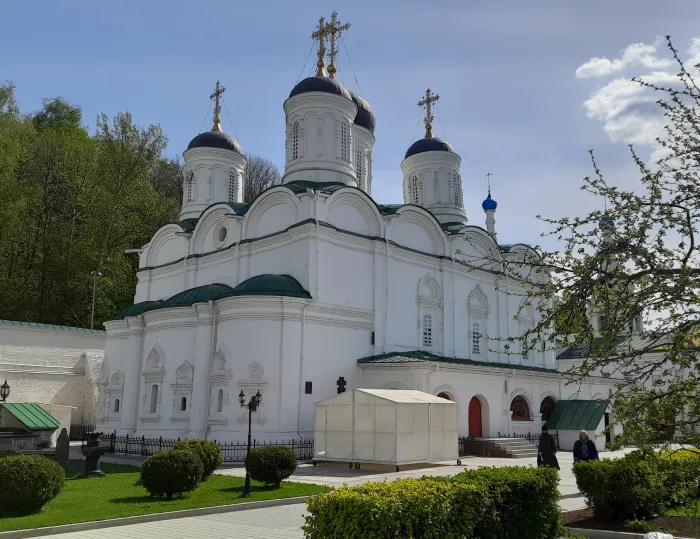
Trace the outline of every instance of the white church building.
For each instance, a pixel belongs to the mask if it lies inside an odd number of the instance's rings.
[[[282,184],[268,189],[249,205],[242,202],[242,180],[247,161],[240,143],[220,128],[217,83],[214,128],[193,138],[185,152],[185,188],[179,222],[163,226],[141,250],[134,303],[105,322],[107,341],[99,386],[98,429],[120,434],[172,437],[205,437],[225,442],[246,439],[249,412],[239,406],[238,393],[263,395],[262,405],[253,415],[253,433],[257,440],[287,440],[313,437],[315,404],[345,388],[417,389],[458,402],[460,435],[492,437],[509,433],[536,433],[559,399],[607,398],[611,380],[598,378],[571,387],[556,366],[555,352],[544,342],[528,350],[505,350],[491,338],[517,337],[536,323],[536,310],[527,310],[516,320],[521,290],[517,275],[502,279],[502,262],[533,252],[524,244],[500,245],[495,242],[496,201],[489,195],[469,223],[463,203],[460,157],[449,143],[431,135],[431,105],[438,97],[426,92],[426,136],[409,146],[402,161],[404,204],[380,205],[372,199],[375,117],[369,103],[336,81],[333,55],[326,73],[322,34],[317,75],[298,82],[285,102],[286,158]],[[479,269],[461,263],[464,259],[484,261]]]

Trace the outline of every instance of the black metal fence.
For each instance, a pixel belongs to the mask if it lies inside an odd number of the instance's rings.
[[[535,434],[531,433],[519,434],[513,433],[512,435],[504,434],[502,435],[499,431],[497,438],[516,438],[525,439],[532,443],[538,444],[540,435],[539,433]],[[558,432],[555,431],[552,435],[555,441],[557,449],[560,449],[559,439]]]
[[[93,432],[97,426],[90,424],[71,424],[70,428],[69,437],[70,440],[75,441],[84,439],[89,432]]]
[[[148,457],[160,451],[172,448],[181,439],[154,438],[130,436],[129,435],[119,436],[115,432],[110,434],[103,434],[100,440],[110,454],[117,454]],[[298,461],[312,460],[314,451],[314,439],[307,440],[275,441],[261,441],[253,440],[251,447],[276,446],[282,446],[287,447],[294,452]],[[219,442],[224,462],[229,463],[244,462],[247,450],[247,442]]]

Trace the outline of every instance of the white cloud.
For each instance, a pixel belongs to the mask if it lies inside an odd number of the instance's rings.
[[[669,67],[673,65],[673,61],[667,58],[659,58],[656,56],[657,52],[657,45],[652,45],[641,43],[636,43],[628,46],[624,51],[621,57],[611,60],[607,58],[594,57],[576,69],[576,77],[583,78],[600,77],[621,71],[629,67],[640,65],[644,68],[649,69],[661,69]]]
[[[620,143],[651,146],[652,150],[650,158],[655,161],[661,158],[664,154],[656,139],[664,134],[665,119],[662,108],[656,102],[662,96],[627,78],[617,77],[596,91],[583,103],[588,117],[602,122],[604,131],[613,143]],[[650,84],[666,87],[679,85],[675,61],[669,58],[660,58],[656,56],[656,46],[639,43],[628,46],[621,58],[610,60],[603,58],[595,58],[580,66],[576,71],[577,78],[600,77],[617,72],[634,65],[651,70],[645,74],[638,72],[633,74]],[[699,72],[693,67],[700,62],[700,38],[694,38],[688,49],[688,55],[683,59],[687,69],[695,75]]]

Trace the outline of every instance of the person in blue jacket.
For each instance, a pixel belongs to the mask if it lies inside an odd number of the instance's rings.
[[[580,433],[579,438],[575,443],[573,449],[574,464],[580,461],[595,460],[599,460],[599,454],[594,442],[590,440],[586,431],[582,430]]]

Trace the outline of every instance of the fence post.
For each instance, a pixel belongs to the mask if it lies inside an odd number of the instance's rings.
[[[129,450],[128,452],[129,446],[129,435],[127,434],[125,439],[124,454],[127,455],[129,454]]]
[[[163,450],[162,449],[162,443],[163,439],[161,435],[159,438],[159,451]]]
[[[145,435],[142,436],[141,447],[141,455],[144,456],[145,446]]]

